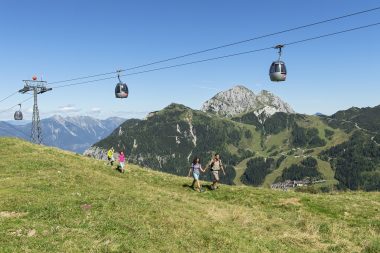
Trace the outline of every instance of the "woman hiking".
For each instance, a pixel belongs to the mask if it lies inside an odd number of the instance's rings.
[[[192,172],[193,177],[193,181],[192,185],[193,189],[199,192],[203,192],[203,190],[199,181],[200,174],[201,170],[203,172],[205,172],[205,170],[203,170],[201,165],[200,163],[200,159],[197,157],[195,157],[191,165],[191,167],[189,171],[188,177],[190,177]],[[196,184],[196,187],[193,186]]]
[[[211,172],[212,176],[212,180],[213,182],[211,186],[211,190],[214,190],[218,188],[218,184],[220,180],[219,173],[220,170],[222,170],[224,175],[226,175],[224,168],[224,166],[220,158],[220,154],[216,153],[210,162],[208,167],[210,167]]]

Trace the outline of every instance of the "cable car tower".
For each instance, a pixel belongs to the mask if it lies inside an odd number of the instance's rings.
[[[37,99],[37,95],[47,92],[52,90],[52,88],[48,88],[46,87],[47,83],[46,81],[39,81],[38,82],[37,77],[33,76],[32,80],[23,80],[24,84],[25,83],[23,88],[18,91],[23,94],[30,92],[33,92],[34,100],[33,111],[32,124],[31,137],[31,141],[32,143],[41,144],[42,142],[42,131],[40,123],[39,111],[38,106]]]

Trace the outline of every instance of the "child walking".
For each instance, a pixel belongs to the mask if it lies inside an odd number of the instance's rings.
[[[107,154],[107,158],[108,160],[107,165],[108,165],[110,164],[112,168],[114,161],[114,155],[113,157],[114,153],[114,149],[112,146],[112,148],[108,150]]]
[[[190,169],[189,172],[188,176],[190,177],[192,172],[193,177],[193,181],[192,185],[193,189],[199,192],[203,192],[203,190],[199,181],[200,174],[201,170],[202,172],[206,172],[202,169],[202,167],[200,163],[200,159],[197,157],[195,157],[192,164]],[[194,187],[195,183],[197,187]]]
[[[119,156],[118,160],[119,159],[120,168],[120,172],[123,173],[125,172],[124,165],[125,167],[125,156],[123,152],[124,151],[120,151]]]

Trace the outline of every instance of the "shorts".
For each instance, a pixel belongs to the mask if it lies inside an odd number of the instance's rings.
[[[193,177],[195,180],[199,180],[199,178],[200,174],[196,173],[193,173]]]
[[[124,162],[120,162],[120,166],[122,170],[123,169],[125,165],[125,163]]]
[[[219,171],[215,170],[213,171],[212,172],[213,181],[219,181],[220,180],[219,175]]]

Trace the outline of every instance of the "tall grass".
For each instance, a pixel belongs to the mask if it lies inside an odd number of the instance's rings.
[[[125,174],[121,174],[101,162],[52,148],[37,146],[15,139],[3,138],[0,141],[0,252],[268,252],[380,252],[380,193],[351,192],[334,194],[311,195],[303,193],[274,191],[267,189],[240,186],[236,187],[222,185],[219,190],[200,193],[190,190],[191,179],[178,177],[129,165]]]

